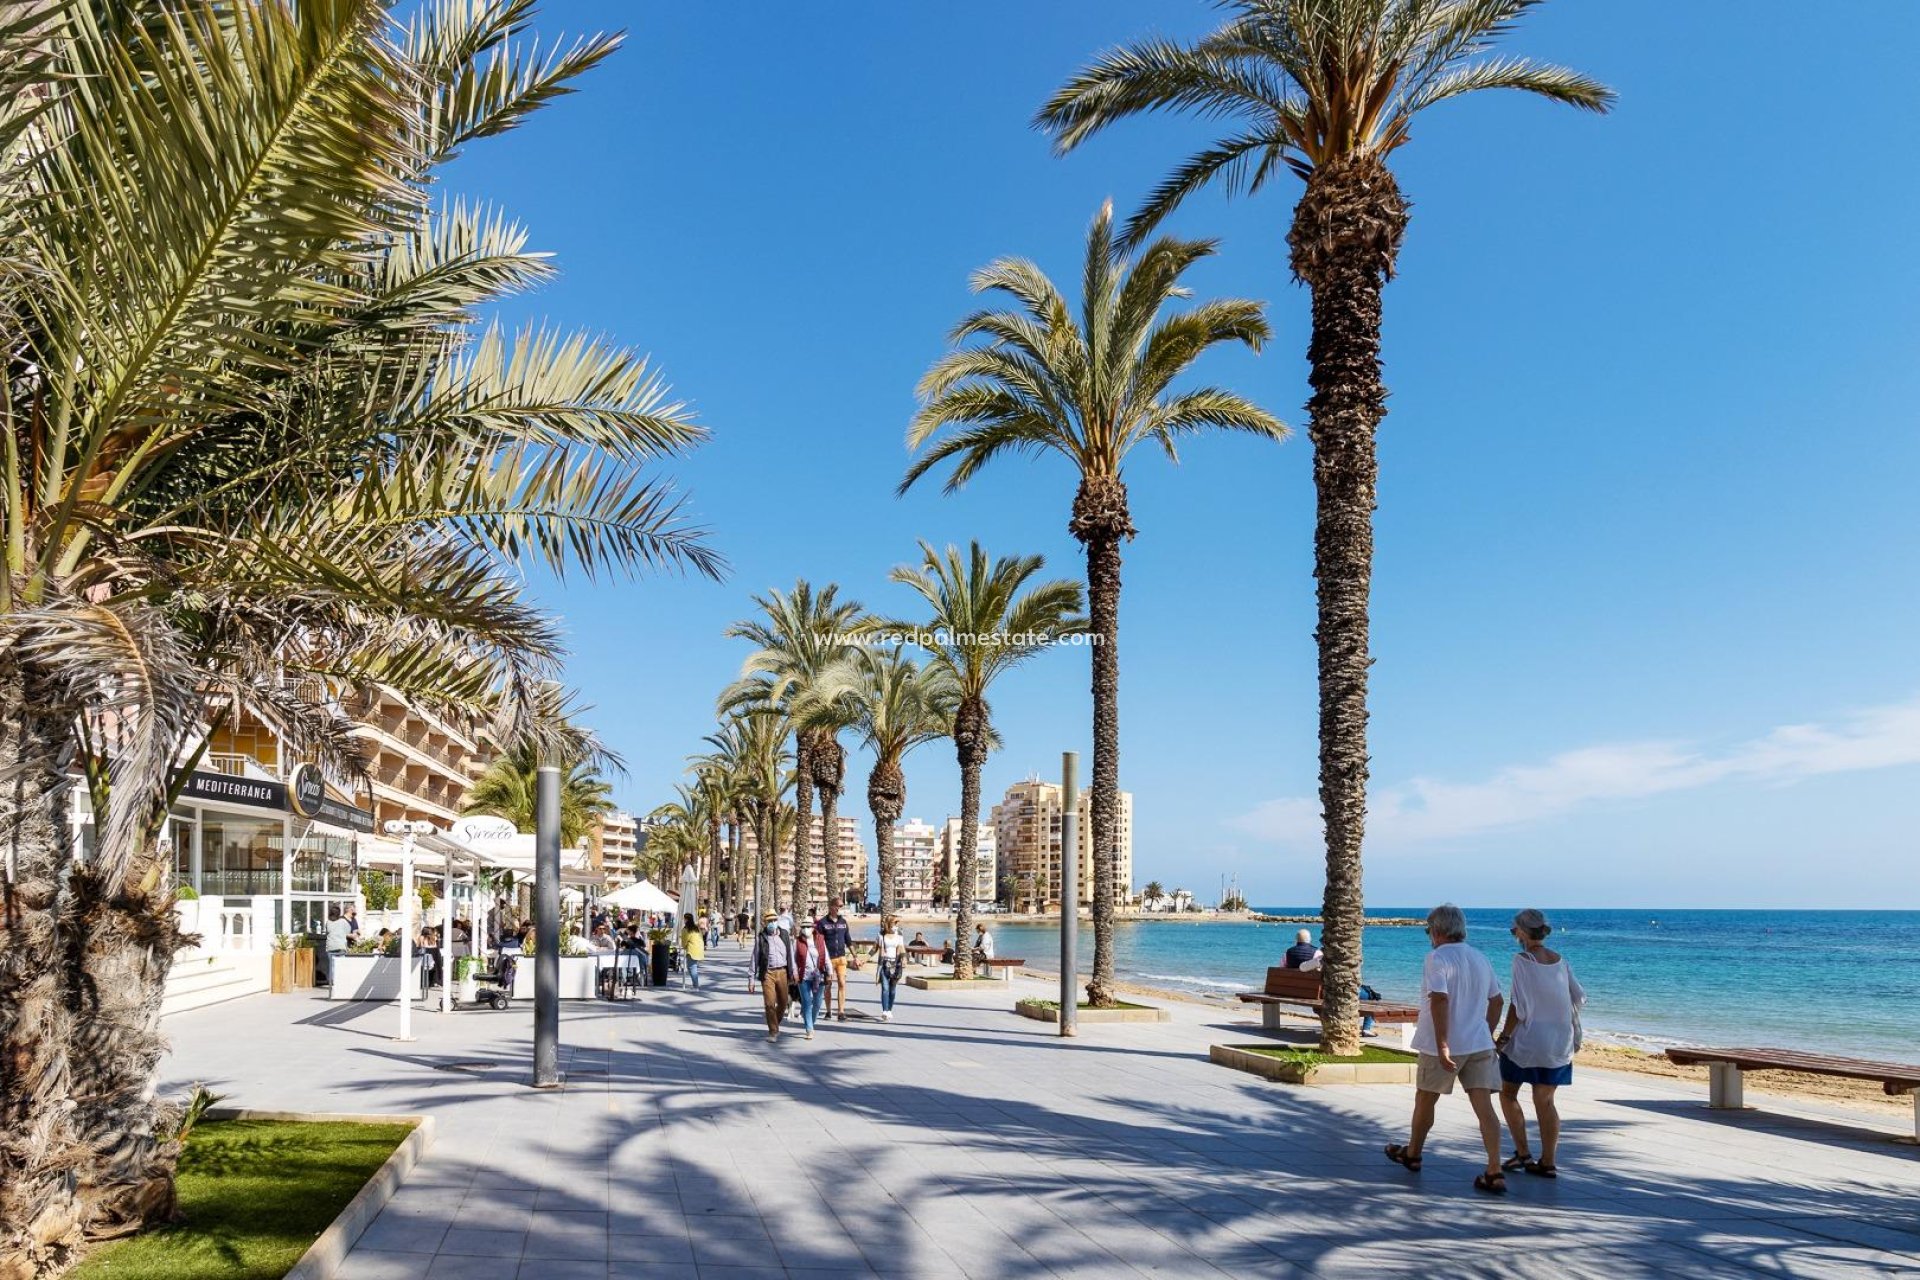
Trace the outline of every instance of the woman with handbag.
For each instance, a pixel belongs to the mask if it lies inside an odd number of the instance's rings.
[[[830,966],[825,936],[817,929],[797,931],[793,944],[793,971],[804,1028],[804,1039],[812,1040],[824,993],[829,978]]]
[[[895,917],[890,915],[883,917],[876,962],[877,978],[880,987],[881,1017],[882,1021],[890,1021],[895,1000],[905,961],[906,941],[899,931]]]
[[[1533,908],[1516,913],[1511,931],[1520,948],[1513,961],[1507,1019],[1497,1043],[1502,1084],[1501,1104],[1515,1149],[1502,1167],[1549,1179],[1557,1176],[1556,1158],[1560,1124],[1555,1098],[1556,1088],[1572,1083],[1572,1058],[1582,1043],[1579,1009],[1586,997],[1564,957],[1544,945],[1552,929],[1543,913]],[[1519,1092],[1522,1085],[1530,1086],[1540,1132],[1539,1158],[1531,1155]]]

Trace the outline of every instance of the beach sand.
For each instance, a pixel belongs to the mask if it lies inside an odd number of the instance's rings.
[[[1911,1115],[1914,1103],[1910,1097],[1889,1097],[1876,1082],[1779,1071],[1747,1074],[1744,1088],[1755,1093],[1815,1099],[1886,1115]],[[1576,1065],[1589,1068],[1698,1081],[1704,1099],[1708,1072],[1704,1066],[1678,1066],[1659,1054],[1619,1045],[1589,1042],[1576,1056]],[[1257,1026],[1259,1018],[1232,997],[1216,998],[1116,981],[1115,990],[1121,994],[1207,1006]],[[1047,982],[1057,991],[1059,974],[1028,968],[1020,975],[1032,985]],[[1297,1020],[1302,1028],[1312,1025],[1312,1020],[1304,1017]]]

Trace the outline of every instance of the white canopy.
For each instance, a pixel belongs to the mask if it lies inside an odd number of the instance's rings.
[[[629,909],[653,912],[674,912],[678,910],[677,901],[654,885],[650,880],[643,879],[638,882],[602,896],[599,904],[619,909]]]

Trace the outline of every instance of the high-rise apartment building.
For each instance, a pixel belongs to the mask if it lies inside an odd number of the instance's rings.
[[[851,815],[836,815],[838,842],[836,866],[836,888],[846,902],[864,901],[868,890],[868,853],[861,841],[858,820]],[[824,827],[820,814],[812,816],[813,864],[809,871],[806,900],[798,905],[803,909],[810,906],[824,910],[827,900],[822,856]],[[781,906],[790,906],[792,873],[790,844],[779,849],[780,881],[775,887],[774,901]],[[759,842],[749,823],[741,832],[742,876],[750,874]]]
[[[593,839],[598,854],[599,864],[609,890],[637,882],[636,860],[642,846],[640,821],[627,811],[617,811],[600,818]]]
[[[1009,786],[1001,803],[993,807],[990,820],[995,833],[1000,870],[1011,882],[1014,905],[1027,910],[1059,910],[1062,881],[1062,794],[1059,785],[1032,778]],[[1133,799],[1131,792],[1119,792],[1115,894],[1123,900],[1131,896],[1133,849],[1132,827]],[[1078,903],[1083,906],[1092,904],[1093,890],[1090,791],[1081,791],[1077,806],[1077,853]]]
[[[991,822],[981,822],[978,827],[976,846],[976,877],[974,898],[977,903],[991,903],[998,899],[998,865],[996,832]],[[937,878],[950,879],[957,885],[960,856],[962,819],[949,816],[940,832]]]
[[[916,818],[895,825],[893,839],[896,873],[896,909],[922,912],[932,910],[940,876],[938,830],[930,824]]]

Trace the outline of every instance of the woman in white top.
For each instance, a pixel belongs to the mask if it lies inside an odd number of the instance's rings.
[[[906,941],[898,929],[896,917],[889,915],[883,918],[876,969],[880,988],[881,1016],[882,1021],[890,1021],[898,984],[901,978],[905,959]]]
[[[1557,1087],[1572,1083],[1572,1059],[1581,1039],[1577,1009],[1585,1002],[1585,994],[1563,956],[1543,945],[1552,930],[1544,914],[1534,908],[1517,912],[1511,931],[1521,948],[1513,960],[1508,1017],[1499,1039],[1502,1109],[1516,1149],[1502,1166],[1546,1178],[1557,1177],[1555,1162],[1560,1124],[1554,1095]],[[1531,1155],[1519,1092],[1522,1085],[1530,1085],[1540,1128],[1541,1151],[1538,1160]]]

